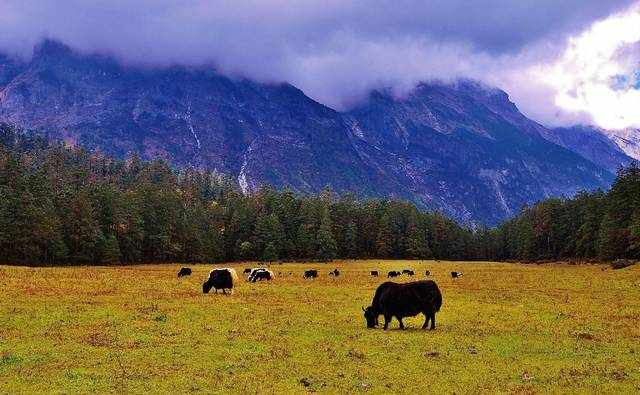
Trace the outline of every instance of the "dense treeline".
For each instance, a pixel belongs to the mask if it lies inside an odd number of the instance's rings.
[[[267,187],[247,196],[239,192],[232,181],[219,174],[188,169],[176,171],[163,161],[144,162],[135,156],[123,161],[52,143],[0,124],[0,262],[18,264],[103,264],[161,262],[215,262],[241,260],[329,260],[335,258],[413,258],[511,260],[544,260],[640,258],[640,170],[635,164],[621,170],[610,192],[582,193],[571,199],[550,199],[523,210],[520,215],[494,229],[467,229],[437,213],[422,212],[409,203],[379,200],[359,200],[350,195],[337,196],[327,189],[316,196],[300,196],[289,190],[279,191]]]
[[[6,263],[37,264],[105,264],[151,262],[208,262],[258,259],[271,261],[284,259],[329,260],[336,257],[355,258],[373,257],[470,259],[475,256],[473,233],[440,215],[420,212],[412,205],[401,202],[373,200],[358,201],[352,196],[337,196],[327,190],[316,196],[299,196],[288,190],[278,192],[267,187],[249,196],[239,193],[233,182],[218,174],[190,169],[175,171],[162,161],[144,162],[135,157],[122,161],[57,144],[50,145],[36,137],[30,137],[5,125],[0,128],[0,261]]]
[[[583,192],[570,199],[549,199],[529,208],[524,208],[518,216],[504,223],[497,229],[487,232],[486,239],[490,241],[487,245],[488,257],[498,260],[511,259],[526,261],[553,260],[603,260],[607,261],[619,258],[640,259],[640,169],[637,163],[633,163],[628,167],[619,169],[615,182],[607,193],[599,191],[589,193]]]

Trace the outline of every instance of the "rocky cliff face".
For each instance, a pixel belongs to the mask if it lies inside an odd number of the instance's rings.
[[[384,92],[373,92],[367,101],[349,112],[341,113],[315,102],[290,84],[270,85],[225,77],[210,69],[174,68],[150,70],[124,67],[107,58],[77,55],[59,43],[45,42],[37,48],[33,58],[26,65],[0,57],[0,120],[39,131],[49,137],[121,157],[137,151],[144,158],[164,158],[180,166],[188,165],[216,170],[234,176],[243,190],[250,191],[265,183],[278,187],[289,186],[298,191],[315,192],[328,185],[337,191],[353,191],[362,196],[393,197],[412,200],[422,207],[439,210],[462,221],[493,224],[517,212],[521,206],[549,196],[570,195],[579,190],[606,186],[612,181],[612,173],[581,156],[543,137],[548,130],[524,117],[503,92],[465,81],[453,85],[423,84],[406,97],[396,98]]]

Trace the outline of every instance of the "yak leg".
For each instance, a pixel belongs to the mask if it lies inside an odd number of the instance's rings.
[[[398,316],[395,317],[398,319],[399,323],[400,329],[404,330],[405,328],[405,327],[402,321],[402,318]]]
[[[434,330],[436,326],[435,319],[435,315],[436,315],[434,311],[432,311],[431,314],[431,325],[430,329],[433,330]]]
[[[222,290],[224,295],[225,294],[226,296],[226,291],[224,288]]]
[[[428,325],[431,318],[431,316],[430,312],[426,311],[427,312],[424,312],[425,317],[425,321],[423,325],[422,324],[422,329],[426,329]]]
[[[392,317],[393,316],[388,315],[384,315],[384,318],[385,320],[383,329],[386,330],[388,329],[388,326],[391,321]]]

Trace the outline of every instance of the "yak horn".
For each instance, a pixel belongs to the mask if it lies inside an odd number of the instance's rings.
[[[365,312],[366,312],[366,310],[363,306],[362,308],[362,311]]]

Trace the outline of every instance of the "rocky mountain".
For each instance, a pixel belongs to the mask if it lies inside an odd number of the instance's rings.
[[[630,157],[634,158],[636,160],[640,160],[640,130],[629,128],[630,129],[614,130],[600,130],[623,151]]]
[[[573,151],[613,173],[615,173],[620,166],[625,166],[635,159],[640,159],[640,139],[637,140],[638,155],[635,158],[632,151],[626,153],[617,142],[608,136],[607,131],[596,127],[588,126],[572,126],[574,127],[557,128],[550,130],[543,134],[547,139],[557,144]]]
[[[553,133],[522,115],[504,92],[467,81],[452,84],[424,83],[404,97],[395,97],[388,92],[376,91],[355,109],[341,113],[316,102],[289,84],[265,84],[222,76],[210,68],[184,68],[146,69],[122,66],[108,57],[80,55],[61,44],[48,41],[36,47],[33,58],[23,63],[4,57],[0,58],[0,120],[38,131],[49,137],[121,157],[137,152],[144,158],[164,158],[179,166],[191,165],[226,173],[236,178],[241,188],[248,192],[266,183],[279,187],[289,186],[300,192],[315,192],[328,185],[338,192],[351,191],[363,196],[406,198],[425,208],[439,210],[464,222],[494,224],[518,211],[521,206],[551,196],[571,195],[580,190],[608,186],[614,176],[602,163],[596,164],[544,136]]]

